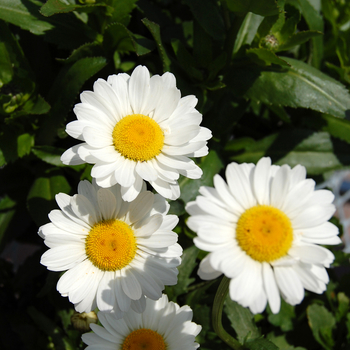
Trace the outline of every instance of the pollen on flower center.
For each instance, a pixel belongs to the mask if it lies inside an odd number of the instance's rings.
[[[293,238],[293,231],[290,219],[280,210],[271,206],[261,205],[247,209],[241,216],[238,221],[236,229],[236,238],[239,245],[251,258],[260,262],[269,262],[285,256],[288,252],[292,244]]]
[[[148,329],[143,328],[134,331],[129,334],[125,339],[122,345],[120,350],[166,350],[167,346],[163,338],[160,334],[155,331]]]
[[[160,154],[164,144],[164,135],[162,130],[158,124],[154,120],[147,116],[140,114],[133,114],[125,117],[118,122],[114,128],[113,133],[113,140],[115,149],[126,158],[135,161],[146,161],[150,160],[159,154]]]
[[[114,271],[119,270],[126,266],[134,259],[137,248],[136,239],[132,229],[125,222],[117,220],[106,220],[97,223],[93,226],[85,240],[85,248],[87,256],[93,265],[104,271]]]

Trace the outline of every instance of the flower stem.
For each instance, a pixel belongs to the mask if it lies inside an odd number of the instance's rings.
[[[213,309],[212,313],[212,317],[213,327],[217,335],[227,344],[234,350],[240,350],[244,347],[234,338],[226,332],[222,325],[222,311],[226,296],[227,296],[230,280],[224,276],[219,286],[214,299]]]

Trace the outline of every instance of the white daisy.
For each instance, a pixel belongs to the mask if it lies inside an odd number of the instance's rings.
[[[176,81],[174,75],[170,73],[150,77],[147,67],[137,66],[130,76],[126,74],[110,75],[107,80],[99,79],[93,84],[94,91],[85,91],[80,95],[82,103],[77,104],[74,109],[77,119],[67,125],[66,131],[70,136],[86,142],[74,146],[66,151],[61,157],[62,163],[73,165],[87,163],[95,164],[91,173],[98,185],[107,188],[119,182],[123,199],[127,201],[133,200],[141,190],[143,180],[148,181],[159,194],[173,200],[179,197],[180,191],[177,181],[180,174],[193,179],[201,178],[202,171],[189,157],[200,157],[208,154],[207,141],[211,136],[210,130],[199,126],[203,117],[195,108],[197,101],[196,96],[188,96],[181,98],[180,92],[176,87]]]
[[[335,210],[332,193],[327,190],[314,191],[315,181],[306,178],[306,169],[299,165],[292,169],[287,165],[279,166],[271,165],[271,158],[263,158],[256,164],[240,164],[232,163],[227,166],[226,173],[227,184],[218,174],[214,178],[214,188],[202,187],[196,201],[188,203],[186,209],[191,216],[186,224],[199,235],[193,240],[197,247],[210,253],[201,262],[198,274],[203,279],[213,279],[223,274],[230,279],[229,292],[231,299],[250,309],[254,313],[263,312],[268,301],[273,314],[280,311],[280,295],[290,304],[295,305],[301,302],[304,296],[304,289],[321,294],[325,289],[329,279],[325,269],[334,259],[333,254],[328,250],[315,244],[333,245],[341,243],[336,226],[328,222]]]
[[[61,210],[52,210],[49,215],[51,222],[39,228],[39,234],[50,249],[43,254],[40,262],[52,271],[66,271],[58,281],[57,290],[64,296],[68,296],[78,312],[89,312],[97,307],[105,311],[115,310],[117,317],[121,317],[131,308],[137,312],[143,312],[145,307],[145,297],[156,300],[160,298],[165,285],[175,285],[177,281],[177,267],[181,261],[182,248],[177,244],[177,234],[171,231],[179,221],[176,215],[166,215],[170,205],[159,195],[146,191],[144,185],[139,196],[132,202],[124,202],[121,197],[120,185],[116,185],[108,189],[102,188],[87,181],[81,181],[78,187],[78,194],[71,197],[63,193],[56,194],[56,200]]]
[[[195,338],[201,330],[201,326],[191,322],[192,318],[192,311],[190,307],[186,305],[182,307],[175,303],[169,302],[167,296],[163,294],[162,298],[157,301],[146,299],[146,306],[145,310],[142,314],[138,314],[131,310],[125,314],[124,319],[117,319],[113,313],[98,312],[98,317],[103,327],[92,323],[90,326],[94,333],[86,333],[82,335],[83,341],[89,345],[85,350],[129,350],[133,349],[156,350],[189,350],[198,348],[199,344],[195,342]]]

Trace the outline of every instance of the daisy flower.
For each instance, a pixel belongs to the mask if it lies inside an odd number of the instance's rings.
[[[199,344],[195,342],[195,338],[201,330],[201,326],[191,322],[192,318],[192,311],[190,307],[186,305],[182,307],[175,303],[169,302],[167,296],[163,295],[158,301],[154,301],[147,298],[145,311],[140,315],[131,310],[125,314],[124,319],[117,319],[113,313],[98,312],[98,317],[103,327],[95,324],[89,325],[94,332],[81,335],[84,343],[88,344],[87,350],[98,350],[102,349],[109,350],[128,350],[132,349],[159,350],[189,350],[198,348]]]
[[[170,205],[159,195],[146,191],[144,186],[136,199],[131,202],[124,202],[121,197],[120,184],[107,189],[85,180],[79,183],[78,194],[72,196],[62,193],[56,194],[56,200],[61,210],[52,210],[49,215],[51,222],[40,227],[39,234],[50,249],[42,255],[41,263],[52,271],[66,271],[58,281],[57,289],[62,296],[67,296],[78,312],[89,312],[97,307],[104,311],[114,310],[118,318],[131,308],[137,312],[144,312],[146,297],[156,300],[160,298],[165,285],[173,285],[177,283],[178,266],[181,261],[182,248],[177,244],[177,234],[171,231],[179,221],[176,215],[166,215]]]
[[[176,87],[176,80],[172,73],[150,76],[148,69],[143,66],[137,66],[131,75],[126,74],[110,75],[107,80],[99,79],[94,83],[93,91],[84,91],[80,96],[82,102],[73,107],[78,120],[68,123],[66,131],[69,135],[84,142],[74,146],[63,153],[61,159],[64,164],[75,165],[86,162],[94,164],[91,174],[99,186],[107,188],[117,183],[121,184],[121,193],[124,200],[131,201],[141,192],[143,180],[148,181],[154,189],[164,197],[173,200],[179,197],[180,191],[177,180],[180,174],[193,179],[201,178],[202,170],[188,157],[200,157],[208,154],[207,141],[211,136],[210,130],[199,126],[203,117],[195,108],[197,101],[195,96],[181,97],[180,91]]]
[[[263,158],[256,164],[229,164],[226,169],[227,184],[218,174],[214,178],[214,188],[202,187],[196,201],[188,203],[186,208],[190,215],[187,225],[199,235],[193,240],[197,247],[210,253],[201,262],[198,274],[202,279],[211,280],[223,274],[230,279],[229,292],[231,299],[250,309],[254,314],[265,310],[267,300],[273,313],[278,313],[280,308],[280,296],[289,304],[295,305],[300,303],[304,296],[304,289],[320,294],[325,290],[329,279],[325,267],[329,267],[334,259],[332,252],[316,244],[332,245],[341,243],[336,226],[328,222],[335,210],[332,193],[327,190],[315,190],[315,182],[311,179],[306,179],[306,169],[299,164],[292,169],[287,165],[279,166],[271,165],[271,158]]]

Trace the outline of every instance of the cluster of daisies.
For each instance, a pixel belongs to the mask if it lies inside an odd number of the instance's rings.
[[[73,197],[63,193],[55,195],[59,209],[51,211],[49,215],[50,223],[39,228],[39,233],[49,248],[42,256],[41,263],[52,271],[65,271],[57,283],[57,290],[74,304],[75,310],[81,313],[99,309],[98,318],[102,326],[91,323],[92,333],[83,334],[83,339],[89,350],[102,349],[154,349],[158,350],[195,349],[200,345],[194,342],[202,327],[192,322],[192,310],[187,306],[180,307],[162,294],[165,285],[175,285],[182,254],[177,235],[172,231],[178,223],[177,216],[168,214],[170,206],[166,199],[175,200],[180,196],[180,189],[177,181],[180,175],[193,179],[201,178],[202,171],[190,158],[208,155],[207,140],[211,138],[211,131],[201,126],[202,116],[195,108],[198,100],[193,96],[181,97],[173,73],[151,76],[146,67],[137,66],[131,75],[123,74],[109,76],[107,80],[99,79],[94,83],[93,90],[81,93],[81,102],[73,108],[78,120],[67,124],[66,133],[82,142],[67,150],[61,157],[63,163],[69,165],[87,163],[94,164],[91,173],[94,181],[80,181],[77,193]],[[337,227],[327,221],[334,214],[333,194],[326,190],[315,191],[315,181],[306,178],[305,167],[274,166],[269,158],[263,158],[256,165],[230,163],[226,169],[226,181],[219,175],[214,176],[214,187],[202,187],[196,200],[187,204],[186,209],[190,216],[186,224],[198,235],[193,241],[197,247],[210,253],[200,262],[198,273],[203,280],[212,280],[223,274],[230,279],[229,294],[231,298],[255,313],[263,312],[268,302],[273,313],[279,313],[281,297],[294,306],[302,301],[305,289],[319,294],[325,290],[328,279],[326,269],[334,259],[331,252],[317,244],[340,244]],[[158,193],[148,191],[145,181]]]

